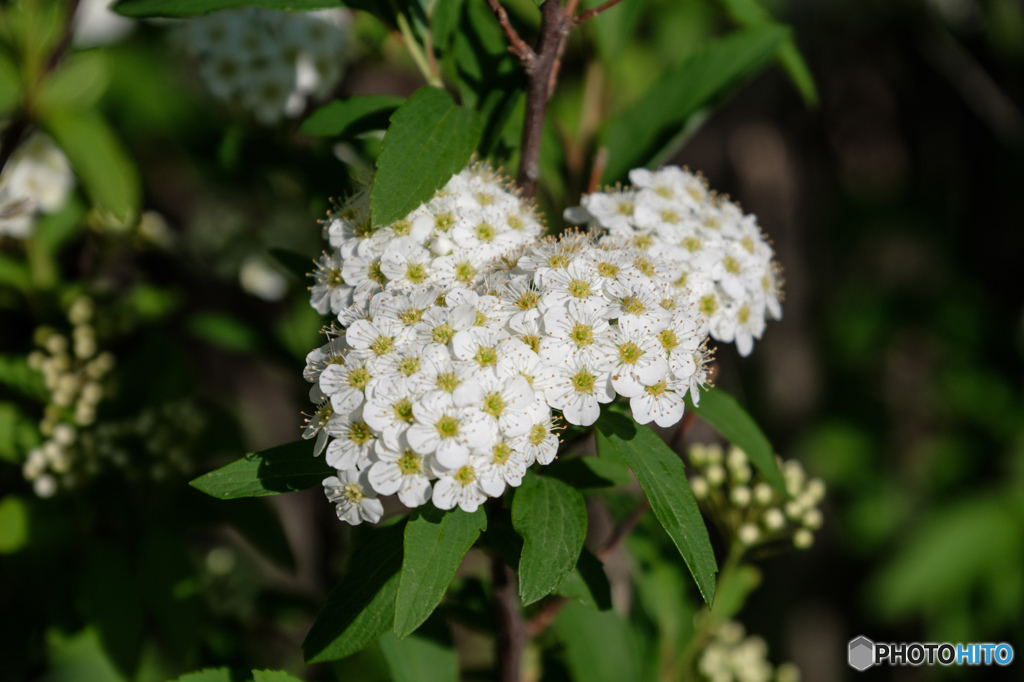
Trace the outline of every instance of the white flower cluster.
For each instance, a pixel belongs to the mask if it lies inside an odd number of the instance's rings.
[[[786,663],[774,669],[767,657],[768,648],[764,639],[758,636],[747,636],[743,625],[735,621],[726,621],[717,630],[712,639],[705,648],[698,663],[698,669],[702,678],[711,682],[800,682],[800,670],[793,663]]]
[[[748,547],[791,539],[797,549],[808,549],[813,543],[813,532],[819,529],[823,522],[822,514],[818,507],[824,499],[826,491],[824,481],[816,478],[808,479],[799,461],[790,460],[780,463],[787,491],[792,498],[787,500],[766,481],[756,480],[748,458],[742,450],[732,445],[727,454],[717,445],[707,446],[696,444],[689,449],[688,456],[697,473],[690,480],[693,491],[700,504],[713,516],[734,532],[741,544]]]
[[[765,328],[766,316],[781,320],[781,272],[769,243],[759,228],[755,216],[743,213],[737,205],[709,190],[702,178],[678,167],[668,166],[656,171],[633,169],[629,175],[633,186],[583,196],[580,207],[567,210],[565,218],[571,222],[604,228],[614,237],[633,240],[672,263],[680,271],[674,286],[688,290],[688,297],[714,340],[727,343],[735,342],[741,356],[750,355],[755,339],[760,339]]]
[[[37,213],[53,213],[63,206],[74,185],[74,178],[67,158],[47,135],[36,133],[17,148],[0,175],[0,234],[22,239],[31,235],[34,230]]]
[[[197,57],[201,76],[211,94],[225,101],[238,103],[264,125],[272,125],[285,116],[295,116],[302,112],[309,97],[321,97],[329,93],[340,79],[347,46],[346,15],[339,10],[296,13],[250,7],[220,11],[187,22],[182,31],[183,40],[188,50]]]
[[[636,421],[668,426],[681,420],[687,391],[695,402],[707,376],[706,329],[678,282],[681,266],[636,238],[569,232],[557,240],[540,238],[541,226],[532,209],[485,166],[473,166],[456,175],[435,197],[404,219],[374,230],[365,193],[332,211],[324,231],[333,249],[318,260],[310,302],[321,314],[332,313],[344,329],[308,356],[305,377],[314,384],[310,397],[318,406],[305,431],[339,474],[323,482],[340,518],[353,523],[378,521],[384,509],[375,496],[395,494],[409,508],[431,501],[439,508],[473,510],[487,498],[519,484],[533,462],[550,463],[557,453],[556,410],[570,424],[591,425],[616,394],[628,398]]]

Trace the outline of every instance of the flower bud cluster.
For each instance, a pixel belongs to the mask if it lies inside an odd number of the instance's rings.
[[[35,133],[18,147],[0,174],[0,236],[7,235],[17,238],[25,238],[33,234],[37,214],[54,212],[63,206],[74,185],[74,179],[68,160],[60,149],[44,133]]]
[[[343,329],[331,328],[329,342],[309,355],[305,372],[317,410],[307,422],[304,437],[317,439],[317,449],[339,473],[324,482],[340,518],[352,523],[379,520],[384,508],[375,496],[395,494],[409,508],[431,500],[438,508],[475,510],[482,501],[520,483],[527,467],[551,462],[557,452],[556,422],[592,425],[600,415],[600,405],[624,396],[637,422],[670,426],[682,419],[687,392],[695,403],[707,378],[707,325],[696,311],[686,288],[677,287],[682,267],[643,240],[610,234],[567,232],[557,239],[540,237],[542,227],[533,210],[488,167],[475,164],[455,176],[436,196],[405,218],[379,229],[372,226],[365,192],[331,211],[323,233],[333,249],[317,261],[310,304],[322,314],[332,314]]]
[[[238,104],[265,125],[272,125],[285,116],[294,117],[304,111],[308,97],[322,97],[331,91],[341,77],[347,42],[344,13],[335,10],[295,13],[251,7],[221,11],[188,21],[180,33],[187,49],[197,57],[201,77],[210,93],[222,100]]]
[[[767,658],[768,650],[766,642],[760,636],[747,636],[743,625],[735,621],[726,621],[718,629],[701,654],[698,665],[698,670],[702,678],[711,682],[799,682],[800,678],[799,668],[790,663],[782,664],[776,670]]]
[[[747,547],[788,540],[798,549],[808,549],[813,543],[813,532],[821,527],[824,519],[818,506],[825,498],[825,485],[819,478],[808,479],[800,463],[796,460],[782,461],[781,466],[789,498],[785,497],[759,475],[755,474],[745,453],[734,445],[726,453],[717,445],[708,446],[697,444],[688,449],[688,457],[697,472],[690,480],[692,490],[700,505],[714,518],[722,523],[740,544]]]
[[[107,380],[116,363],[114,354],[98,349],[94,324],[94,302],[85,296],[76,299],[68,309],[67,318],[72,330],[70,337],[46,328],[37,330],[36,340],[40,348],[28,355],[29,367],[41,373],[47,393],[47,400],[38,429],[46,440],[28,452],[22,473],[40,497],[50,497],[60,489],[72,489],[90,480],[109,467],[122,469],[143,467],[145,476],[158,480],[173,471],[185,471],[189,465],[188,448],[203,426],[202,414],[189,402],[168,404],[154,409],[148,408],[135,417],[117,421],[97,421],[97,409],[107,393]],[[141,460],[132,453],[145,453]]]
[[[755,339],[760,339],[766,326],[766,316],[781,320],[781,269],[774,259],[774,251],[758,226],[755,215],[746,214],[735,204],[709,190],[702,178],[678,167],[670,166],[656,171],[633,169],[629,175],[633,186],[589,194],[582,198],[581,207],[567,210],[566,219],[576,223],[602,227],[613,236],[635,240],[672,263],[680,271],[674,286],[688,291],[688,298],[716,341],[734,343],[744,357],[751,353]]]

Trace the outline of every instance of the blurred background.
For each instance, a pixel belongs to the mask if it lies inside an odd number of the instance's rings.
[[[760,219],[785,269],[785,314],[746,360],[727,347],[718,351],[720,385],[741,398],[785,458],[795,458],[829,485],[824,525],[813,548],[764,561],[764,581],[741,615],[748,629],[767,638],[774,660],[796,661],[806,680],[854,679],[845,659],[847,640],[1024,643],[1024,83],[1024,4],[1016,0],[779,0],[763,4],[773,17],[788,24],[818,88],[818,103],[809,103],[781,68],[770,67],[693,123],[665,158],[698,171]],[[94,223],[73,237],[80,246],[60,262],[69,277],[90,278],[92,297],[108,303],[111,346],[126,377],[106,416],[135,414],[139,394],[154,411],[185,400],[203,417],[190,435],[187,457],[159,471],[176,486],[153,483],[153,461],[125,474],[97,478],[90,491],[37,500],[15,466],[2,468],[0,486],[20,499],[33,531],[30,552],[6,538],[0,572],[4,660],[17,661],[11,677],[71,679],[94,663],[88,637],[54,634],[48,623],[72,633],[91,606],[118,595],[108,581],[83,592],[75,578],[53,583],[52,560],[68,551],[92,573],[115,577],[126,567],[91,559],[90,547],[124,537],[144,557],[147,600],[168,589],[188,598],[171,608],[149,603],[168,633],[184,632],[185,641],[171,642],[183,670],[205,661],[276,667],[295,664],[312,611],[329,589],[351,538],[317,489],[263,501],[214,502],[183,486],[187,479],[240,455],[297,439],[308,402],[301,374],[305,354],[319,343],[320,319],[309,306],[306,285],[267,254],[279,248],[314,258],[322,249],[317,219],[371,167],[380,136],[329,141],[298,135],[292,122],[263,128],[235,107],[210,99],[170,22],[150,22],[95,41],[108,58],[110,82],[99,104],[139,167],[145,212],[139,228],[128,233]],[[709,0],[625,0],[572,37],[544,145],[541,205],[552,229],[589,183],[601,119],[639,96],[665,66],[736,25],[738,3]],[[396,38],[361,12],[348,20],[345,74],[333,94],[409,94],[424,83]],[[61,320],[59,309],[0,308],[3,353],[26,352],[32,345],[34,318]],[[1021,679],[1017,661],[1010,669],[898,668],[871,671],[874,679]],[[523,32],[531,35],[538,16],[531,0],[506,3]],[[466,0],[463,22],[493,22],[483,1]],[[15,611],[37,621],[9,628]],[[365,654],[364,680],[381,667]],[[77,679],[104,679],[98,668]],[[691,442],[709,436],[696,427]]]

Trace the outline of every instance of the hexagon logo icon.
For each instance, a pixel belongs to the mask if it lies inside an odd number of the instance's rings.
[[[874,643],[865,637],[859,636],[849,642],[848,657],[848,662],[851,667],[859,671],[863,671],[872,666],[874,662]]]

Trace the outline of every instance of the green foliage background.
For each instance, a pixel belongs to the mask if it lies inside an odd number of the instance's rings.
[[[540,204],[551,223],[586,188],[596,147],[608,147],[607,183],[648,160],[688,164],[759,216],[786,268],[785,320],[770,327],[750,361],[720,349],[720,385],[747,406],[779,452],[829,482],[825,526],[812,550],[764,560],[719,585],[715,619],[739,609],[750,630],[768,638],[774,660],[795,660],[808,680],[845,678],[845,642],[860,633],[878,641],[1024,641],[1024,307],[1019,274],[1024,208],[1024,9],[1010,0],[959,2],[626,0],[573,35],[544,134]],[[29,252],[0,248],[0,454],[0,575],[0,653],[7,679],[162,681],[206,666],[225,667],[183,680],[225,680],[231,670],[286,669],[306,679],[455,679],[456,663],[443,617],[465,623],[454,634],[462,674],[483,676],[493,661],[490,640],[474,632],[493,630],[489,586],[472,575],[455,576],[452,605],[377,629],[416,632],[402,641],[387,633],[375,646],[310,633],[305,654],[362,650],[345,660],[305,667],[301,645],[316,613],[374,586],[400,601],[419,588],[400,581],[402,539],[441,532],[429,511],[375,535],[337,523],[318,489],[265,500],[215,500],[186,485],[189,479],[240,456],[295,440],[306,387],[297,375],[320,327],[292,257],[319,253],[318,219],[364,168],[340,163],[332,151],[339,140],[362,162],[388,152],[373,134],[423,82],[409,57],[376,19],[361,11],[353,23],[359,46],[339,91],[347,106],[309,118],[299,128],[263,129],[206,97],[191,65],[169,46],[163,26],[142,23],[123,44],[74,53],[43,91],[36,113],[75,165],[83,193],[43,223]],[[45,501],[34,498],[17,468],[39,416],[23,406],[37,388],[17,358],[29,349],[35,323],[59,324],[61,302],[86,278],[98,278],[93,294],[114,309],[122,384],[106,418],[186,396],[200,400],[208,422],[191,455],[194,471],[157,485],[141,475],[111,473],[86,489]],[[634,565],[633,615],[627,622],[608,607],[588,549],[558,590],[580,601],[564,609],[542,639],[545,679],[650,679],[691,637],[701,598],[672,540],[649,514],[626,543]],[[443,141],[461,158],[474,148],[515,168],[522,103],[520,75],[484,2],[465,0],[433,36],[446,75],[458,72],[464,139]],[[514,559],[551,529],[520,529],[513,504],[510,527],[453,517],[458,532]],[[267,252],[291,279],[288,298],[271,304],[248,296],[236,284],[244,258]],[[145,210],[160,212],[175,238],[161,248],[123,226]],[[0,108],[7,114],[19,99],[18,62],[6,43],[0,61]],[[613,521],[627,516],[637,496],[598,484],[596,493]],[[554,472],[522,489],[578,513],[578,500],[559,494]],[[532,1],[507,2],[516,24],[530,34],[539,21]],[[381,574],[349,576],[353,547],[370,554]],[[524,600],[553,587],[543,573],[522,584]],[[424,569],[448,577],[453,562],[436,556]],[[924,678],[970,676],[957,670],[919,669]],[[313,487],[322,475],[314,459],[302,474]],[[779,64],[751,79],[750,70],[774,55]],[[715,432],[702,423],[687,441],[711,440]],[[362,613],[385,622],[395,613],[383,608]],[[385,221],[406,208],[382,206]]]

